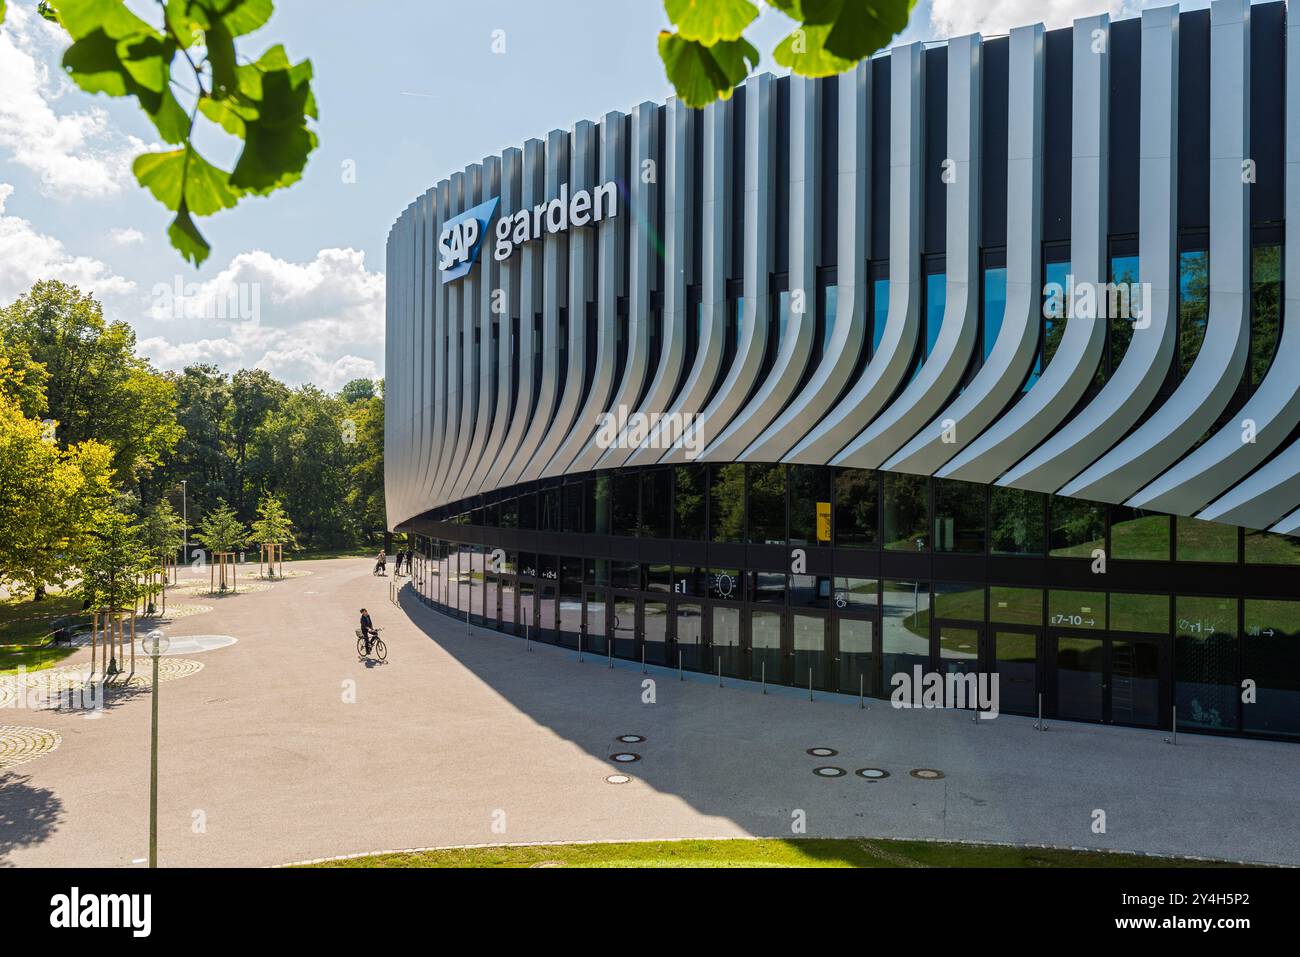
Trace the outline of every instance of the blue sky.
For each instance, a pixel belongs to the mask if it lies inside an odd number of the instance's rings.
[[[200,271],[184,263],[165,241],[168,216],[129,176],[130,159],[156,144],[151,128],[131,104],[83,94],[59,76],[60,35],[32,14],[33,0],[10,0],[9,21],[0,30],[0,304],[9,302],[39,277],[61,277],[97,292],[110,316],[132,322],[144,353],[163,369],[207,360],[230,372],[242,366],[263,367],[294,384],[310,381],[335,390],[351,377],[383,374],[383,244],[392,221],[413,198],[451,171],[549,130],[670,95],[654,41],[667,21],[659,0],[279,0],[269,26],[242,41],[253,54],[282,41],[293,58],[312,58],[322,141],[301,184],[199,223],[214,251]],[[989,36],[1039,18],[1054,27],[1107,8],[1108,0],[921,0],[900,42],[980,31]],[[760,68],[776,69],[769,52],[792,25],[780,13],[768,9],[750,36],[764,56]],[[215,135],[199,140],[209,159],[230,166],[233,143]],[[1140,5],[1134,0],[1109,0],[1109,10],[1128,15]],[[493,32],[504,30],[505,54],[492,52]],[[143,17],[154,17],[153,3],[132,2]],[[345,182],[345,164],[355,164],[355,182]]]

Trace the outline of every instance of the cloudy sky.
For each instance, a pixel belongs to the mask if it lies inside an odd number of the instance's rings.
[[[383,241],[396,215],[419,193],[451,171],[550,129],[669,95],[654,39],[667,20],[659,0],[279,0],[269,26],[240,42],[253,54],[281,41],[294,59],[310,57],[314,66],[321,144],[296,187],[199,222],[214,251],[201,270],[185,264],[166,242],[167,213],[132,180],[132,158],[160,144],[133,102],[86,95],[65,81],[58,65],[67,38],[34,14],[35,0],[10,0],[0,35],[0,305],[10,302],[39,278],[59,278],[93,291],[111,317],[128,320],[138,332],[139,351],[165,370],[208,361],[226,370],[260,367],[293,384],[312,382],[332,391],[353,377],[383,375]],[[934,39],[978,31],[991,36],[1036,18],[1056,27],[1104,9],[1129,16],[1141,0],[921,0],[901,40]],[[767,54],[791,26],[779,13],[766,11],[752,38],[764,56],[760,68],[775,68]],[[229,140],[214,134],[198,140],[204,154],[229,168],[234,156]],[[142,17],[155,19],[154,4],[132,0]],[[505,52],[493,53],[492,38],[504,30]]]

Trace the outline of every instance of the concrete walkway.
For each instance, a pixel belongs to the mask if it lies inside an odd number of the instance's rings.
[[[1293,745],[1184,735],[1171,747],[1162,733],[1054,722],[1045,734],[1018,716],[972,723],[967,712],[895,711],[879,700],[864,712],[851,697],[759,693],[750,685],[693,680],[594,659],[474,629],[407,601],[403,610],[388,603],[388,580],[372,577],[369,558],[293,563],[314,574],[277,583],[272,590],[211,601],[215,611],[177,621],[169,635],[227,634],[238,643],[184,656],[204,668],[161,684],[160,862],[166,865],[263,865],[381,849],[475,843],[792,834],[792,824],[804,819],[808,836],[916,837],[1042,843],[1300,864],[1295,795],[1300,794],[1300,749]],[[0,725],[47,729],[63,736],[58,749],[0,773],[0,863],[23,866],[130,866],[147,855],[149,696],[137,693],[93,719],[69,712],[0,709]],[[368,606],[390,647],[387,664],[358,662],[353,631],[360,606]],[[871,782],[852,773],[867,766],[888,770],[889,778]],[[636,763],[616,766],[609,756],[622,749],[642,755]],[[844,777],[820,778],[812,770],[825,764],[845,768]],[[943,771],[939,781],[912,777],[918,767]],[[653,679],[655,704],[644,703],[646,678]],[[835,757],[810,757],[813,747],[835,748]],[[622,734],[644,735],[643,744],[619,744]],[[606,783],[615,772],[631,774],[630,784]],[[1098,812],[1104,812],[1106,833],[1094,833]]]

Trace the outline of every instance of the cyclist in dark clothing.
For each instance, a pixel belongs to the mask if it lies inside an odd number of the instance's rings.
[[[363,608],[360,611],[360,630],[366,643],[366,653],[369,654],[371,641],[378,635],[367,609]]]

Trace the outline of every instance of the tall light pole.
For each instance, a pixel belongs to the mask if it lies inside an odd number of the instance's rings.
[[[188,563],[188,532],[187,509],[187,480],[182,480],[183,494],[183,552],[181,562],[183,564]]]
[[[153,630],[146,638],[146,652],[152,659],[151,708],[150,779],[149,844],[148,867],[157,868],[157,789],[158,767],[158,704],[159,682],[159,657],[165,652],[169,642],[160,630]]]

